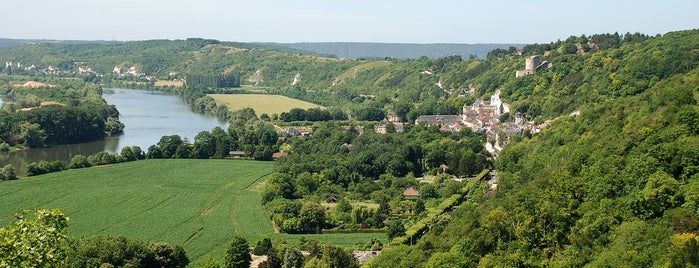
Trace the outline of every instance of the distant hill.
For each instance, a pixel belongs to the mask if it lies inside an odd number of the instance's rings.
[[[113,41],[107,41],[97,40],[93,41],[75,40],[63,40],[41,39],[16,39],[0,38],[0,47],[13,47],[17,46],[30,44],[49,43],[73,44],[95,43],[99,44],[103,44],[116,43]]]
[[[413,59],[425,56],[429,58],[438,58],[457,55],[467,58],[472,55],[476,55],[479,58],[485,58],[486,54],[496,48],[507,49],[512,46],[517,47],[521,47],[525,44],[413,44],[391,43],[368,43],[346,42],[306,42],[302,43],[266,43],[269,44],[296,49],[309,51],[325,55],[333,55],[340,58],[358,59],[359,58],[380,58]]]

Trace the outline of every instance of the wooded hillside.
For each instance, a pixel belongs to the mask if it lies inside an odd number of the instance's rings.
[[[500,83],[508,97],[523,112],[532,112],[522,107],[538,107],[536,113],[550,116],[576,109],[582,110],[579,116],[563,116],[536,135],[521,137],[506,147],[496,162],[498,173],[497,188],[491,198],[483,192],[470,197],[470,201],[451,214],[451,221],[438,223],[416,245],[397,247],[385,252],[369,266],[392,267],[399,263],[408,267],[435,267],[439,264],[451,263],[456,267],[536,266],[577,267],[585,265],[619,267],[649,267],[654,266],[683,267],[699,265],[697,251],[699,172],[699,69],[699,31],[685,31],[581,55],[575,54],[553,57],[554,67],[549,70],[525,77],[505,79]],[[476,79],[485,82],[488,74]]]

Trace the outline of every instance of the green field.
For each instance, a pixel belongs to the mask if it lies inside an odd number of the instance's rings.
[[[271,172],[273,163],[241,160],[203,160],[174,159],[170,160],[147,160],[85,169],[71,170],[24,179],[0,183],[0,226],[7,226],[13,219],[12,214],[21,209],[44,208],[63,208],[70,219],[68,233],[72,237],[80,237],[98,234],[115,234],[151,241],[162,241],[177,245],[182,245],[193,262],[207,255],[222,257],[227,241],[236,233],[243,235],[253,245],[258,240],[265,237],[275,238],[282,237],[290,241],[298,241],[303,235],[275,234],[261,206],[259,190],[262,178]],[[378,237],[385,241],[385,234],[325,234],[304,236],[335,245],[349,247],[357,243],[365,243],[373,237]]]
[[[245,108],[251,108],[255,110],[257,115],[265,113],[269,115],[276,114],[280,114],[283,112],[287,112],[294,108],[308,109],[310,108],[323,107],[315,104],[278,95],[250,94],[208,94],[216,100],[217,105],[225,104],[231,111],[239,110]]]

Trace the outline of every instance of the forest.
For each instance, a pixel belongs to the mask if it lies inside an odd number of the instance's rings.
[[[136,68],[161,80],[181,79],[194,70],[211,78],[223,74],[238,76],[242,89],[213,89],[210,84],[164,89],[177,91],[198,110],[216,113],[232,121],[229,130],[217,129],[200,134],[191,145],[174,137],[165,137],[142,156],[153,158],[194,157],[223,157],[230,149],[251,152],[254,159],[269,160],[273,152],[286,152],[288,156],[278,159],[261,196],[271,221],[284,233],[313,233],[326,230],[383,231],[393,240],[366,267],[577,267],[581,266],[686,267],[699,266],[699,104],[699,30],[690,30],[649,37],[640,33],[581,35],[550,43],[491,50],[485,58],[452,56],[442,58],[343,60],[309,53],[272,50],[264,47],[197,39],[172,41],[162,40],[113,44],[42,44],[0,49],[0,59],[75,69],[75,59],[105,75],[82,80],[91,83],[143,82],[145,78],[119,77],[111,72],[115,66]],[[413,123],[419,115],[461,115],[463,106],[489,97],[497,91],[514,113],[535,124],[548,122],[545,128],[507,136],[507,144],[497,155],[487,152],[488,133],[465,129],[452,133]],[[248,110],[229,113],[225,107],[217,107],[205,94],[214,90],[284,95],[332,108],[336,115],[324,110],[300,110],[263,118]],[[43,144],[55,144],[61,141],[50,139],[51,129],[37,129],[36,125],[8,125],[14,115],[6,113],[4,142],[24,143],[26,139],[11,138],[28,131],[44,131]],[[73,116],[81,112],[68,102],[65,106],[29,110],[25,117],[40,123],[42,110]],[[524,69],[525,58],[536,55],[552,65],[516,78],[515,71]],[[408,126],[401,133],[392,128],[384,135],[373,130],[382,120],[393,115]],[[275,129],[299,124],[312,129],[310,137],[280,135]],[[471,179],[494,168],[494,186]],[[98,127],[113,114],[110,110],[91,109],[104,117],[89,116]],[[24,98],[30,107],[50,96],[50,88],[45,94]],[[402,195],[409,186],[417,189],[422,196],[413,200]],[[38,74],[0,68],[8,76]],[[410,229],[422,223],[420,236]],[[500,121],[511,122],[514,117],[508,114]],[[94,57],[108,50],[109,57]]]
[[[118,120],[119,114],[115,107],[107,104],[101,97],[101,87],[79,81],[72,81],[56,80],[57,85],[47,85],[36,88],[7,84],[0,89],[1,94],[6,96],[11,102],[4,104],[0,113],[0,151],[7,152],[12,147],[35,148],[53,145],[67,144],[91,141],[101,139],[108,135],[115,135],[122,132],[124,125]]]

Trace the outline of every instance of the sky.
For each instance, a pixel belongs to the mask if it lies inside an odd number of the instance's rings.
[[[589,0],[585,1],[545,0],[516,1],[494,0],[295,0],[277,1],[265,0],[6,0],[0,6],[4,24],[0,29],[0,38],[76,40],[114,40],[185,39],[190,37],[209,38],[224,41],[253,42],[370,42],[393,43],[546,43],[584,34],[638,32],[651,35],[662,34],[673,31],[699,28],[699,0],[669,0],[661,1],[639,0]]]

